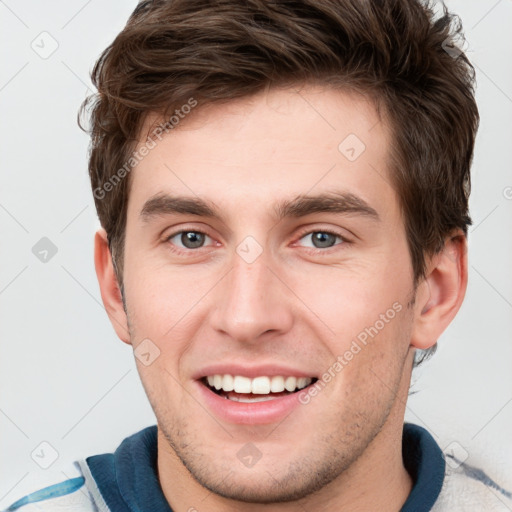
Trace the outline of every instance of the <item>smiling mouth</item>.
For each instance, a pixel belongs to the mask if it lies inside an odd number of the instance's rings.
[[[226,374],[222,375],[217,374],[201,378],[201,382],[213,392],[219,396],[235,402],[252,403],[273,400],[278,398],[296,393],[305,388],[315,383],[319,379],[312,377],[274,376],[270,377],[264,376],[253,378],[243,376]]]

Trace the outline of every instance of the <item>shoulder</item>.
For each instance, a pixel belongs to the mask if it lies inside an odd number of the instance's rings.
[[[484,470],[460,461],[455,456],[445,455],[446,461],[446,472],[441,492],[432,512],[456,511],[463,512],[472,512],[477,508],[489,512],[510,512],[512,508],[512,492],[504,488],[491,478]]]
[[[427,430],[417,425],[406,423],[404,427],[403,444],[403,455],[404,465],[414,480],[414,486],[401,512],[416,512],[420,511],[442,512],[472,512],[476,510],[490,512],[512,512],[512,491],[501,486],[504,479],[494,473],[488,474],[482,469],[460,460],[453,453],[443,452],[438,444]]]
[[[134,500],[136,494],[147,490],[147,484],[158,482],[155,466],[157,447],[157,425],[152,425],[124,439],[114,452],[94,455],[76,461],[60,473],[64,478],[56,478],[54,483],[53,477],[45,475],[44,486],[39,482],[32,482],[25,490],[40,489],[33,492],[20,492],[21,496],[8,507],[0,512],[105,512],[125,510],[133,510],[133,508],[127,508],[123,491]],[[152,492],[159,488],[155,485]]]
[[[18,499],[2,512],[91,512],[98,512],[98,509],[82,475],[80,467],[78,463],[73,463],[74,476],[67,479],[63,479],[52,484],[24,495]]]

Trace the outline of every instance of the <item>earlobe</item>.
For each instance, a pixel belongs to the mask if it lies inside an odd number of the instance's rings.
[[[444,248],[431,258],[425,279],[418,286],[416,297],[414,325],[411,341],[411,345],[416,348],[425,350],[433,346],[459,310],[464,298],[467,285],[467,241],[465,235],[458,231],[446,239]]]
[[[95,233],[94,254],[95,268],[103,304],[111,322],[119,338],[125,343],[130,344],[130,339],[127,319],[117,278],[114,269],[110,250],[108,246],[107,235],[104,229],[100,229]]]

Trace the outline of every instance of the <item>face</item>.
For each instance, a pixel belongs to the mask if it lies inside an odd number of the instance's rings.
[[[311,86],[298,92],[290,89],[275,89],[224,105],[211,105],[198,110],[161,140],[133,170],[127,217],[123,280],[131,344],[150,348],[152,364],[137,363],[141,379],[158,421],[160,438],[167,443],[159,457],[180,460],[198,482],[219,495],[243,501],[274,502],[298,499],[331,482],[354,464],[390,419],[402,378],[409,348],[412,319],[413,274],[398,199],[390,183],[387,161],[391,133],[365,97]]]

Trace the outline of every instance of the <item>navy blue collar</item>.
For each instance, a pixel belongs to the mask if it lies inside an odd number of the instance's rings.
[[[443,484],[445,473],[445,461],[442,451],[430,433],[422,427],[405,422],[403,431],[402,444],[402,453],[404,465],[413,480],[414,485],[400,512],[429,512],[438,498]]]
[[[98,487],[106,503],[113,512],[172,512],[159,483],[157,469],[157,426],[153,425],[142,430],[124,440],[113,454],[105,454],[88,457],[86,460]],[[431,435],[423,428],[413,424],[404,423],[402,446],[404,465],[414,481],[414,486],[406,502],[400,512],[427,512],[431,509],[438,497],[443,483],[445,471],[445,460],[439,447]]]
[[[157,426],[153,425],[142,430],[131,436],[124,439],[113,454],[103,454],[86,458],[87,463],[99,489],[106,503],[112,512],[173,512],[166,500],[158,480],[157,465]]]

